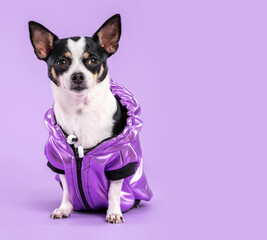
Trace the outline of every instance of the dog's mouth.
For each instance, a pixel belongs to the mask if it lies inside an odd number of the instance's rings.
[[[86,89],[87,89],[87,87],[79,85],[74,85],[76,86],[73,86],[69,89],[72,91],[77,92],[81,92]]]

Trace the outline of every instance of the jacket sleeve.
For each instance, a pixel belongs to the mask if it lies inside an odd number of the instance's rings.
[[[56,149],[54,145],[55,145],[55,142],[51,139],[53,138],[49,137],[47,142],[45,146],[45,154],[48,160],[47,165],[50,169],[56,173],[63,174],[65,174],[63,161],[62,158]]]
[[[139,142],[138,140],[137,142],[133,142],[129,144],[118,152],[116,156],[116,157],[110,159],[106,165],[105,167],[105,171],[106,177],[110,180],[117,180],[121,179],[126,178],[134,174],[135,174],[136,170],[140,164],[142,156],[140,147]]]

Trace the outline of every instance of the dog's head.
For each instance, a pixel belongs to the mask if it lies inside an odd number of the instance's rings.
[[[48,76],[57,86],[75,94],[83,92],[91,88],[104,80],[108,72],[107,63],[107,58],[116,52],[118,48],[121,31],[121,22],[120,15],[116,14],[106,21],[92,37],[75,37],[60,39],[54,34],[46,28],[40,24],[32,21],[29,22],[29,26],[30,38],[36,55],[38,59],[43,60],[47,63],[48,69]]]

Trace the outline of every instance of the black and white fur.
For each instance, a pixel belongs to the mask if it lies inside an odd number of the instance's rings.
[[[30,38],[36,54],[38,58],[45,61],[48,67],[48,76],[52,80],[51,85],[55,102],[54,110],[57,123],[68,135],[74,134],[79,140],[75,143],[75,147],[81,146],[85,149],[90,149],[105,139],[109,138],[118,134],[123,130],[126,120],[122,112],[121,106],[112,94],[110,90],[110,80],[107,65],[107,58],[117,51],[121,32],[121,20],[118,13],[106,21],[92,37],[76,37],[61,39],[40,24],[32,21],[29,24]],[[111,223],[122,223],[123,219],[120,207],[120,194],[123,180],[111,181],[108,195],[109,203],[106,220]],[[52,218],[60,218],[69,217],[73,209],[70,199],[65,175],[60,175],[60,179],[63,187],[63,197],[61,205],[51,215]]]

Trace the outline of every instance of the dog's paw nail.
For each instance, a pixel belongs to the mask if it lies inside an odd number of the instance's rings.
[[[71,209],[62,209],[58,208],[60,209],[55,209],[53,213],[49,216],[53,219],[61,219],[70,217]]]
[[[109,223],[116,224],[123,223],[124,221],[122,216],[120,215],[122,214],[108,214],[106,217],[106,222]]]

